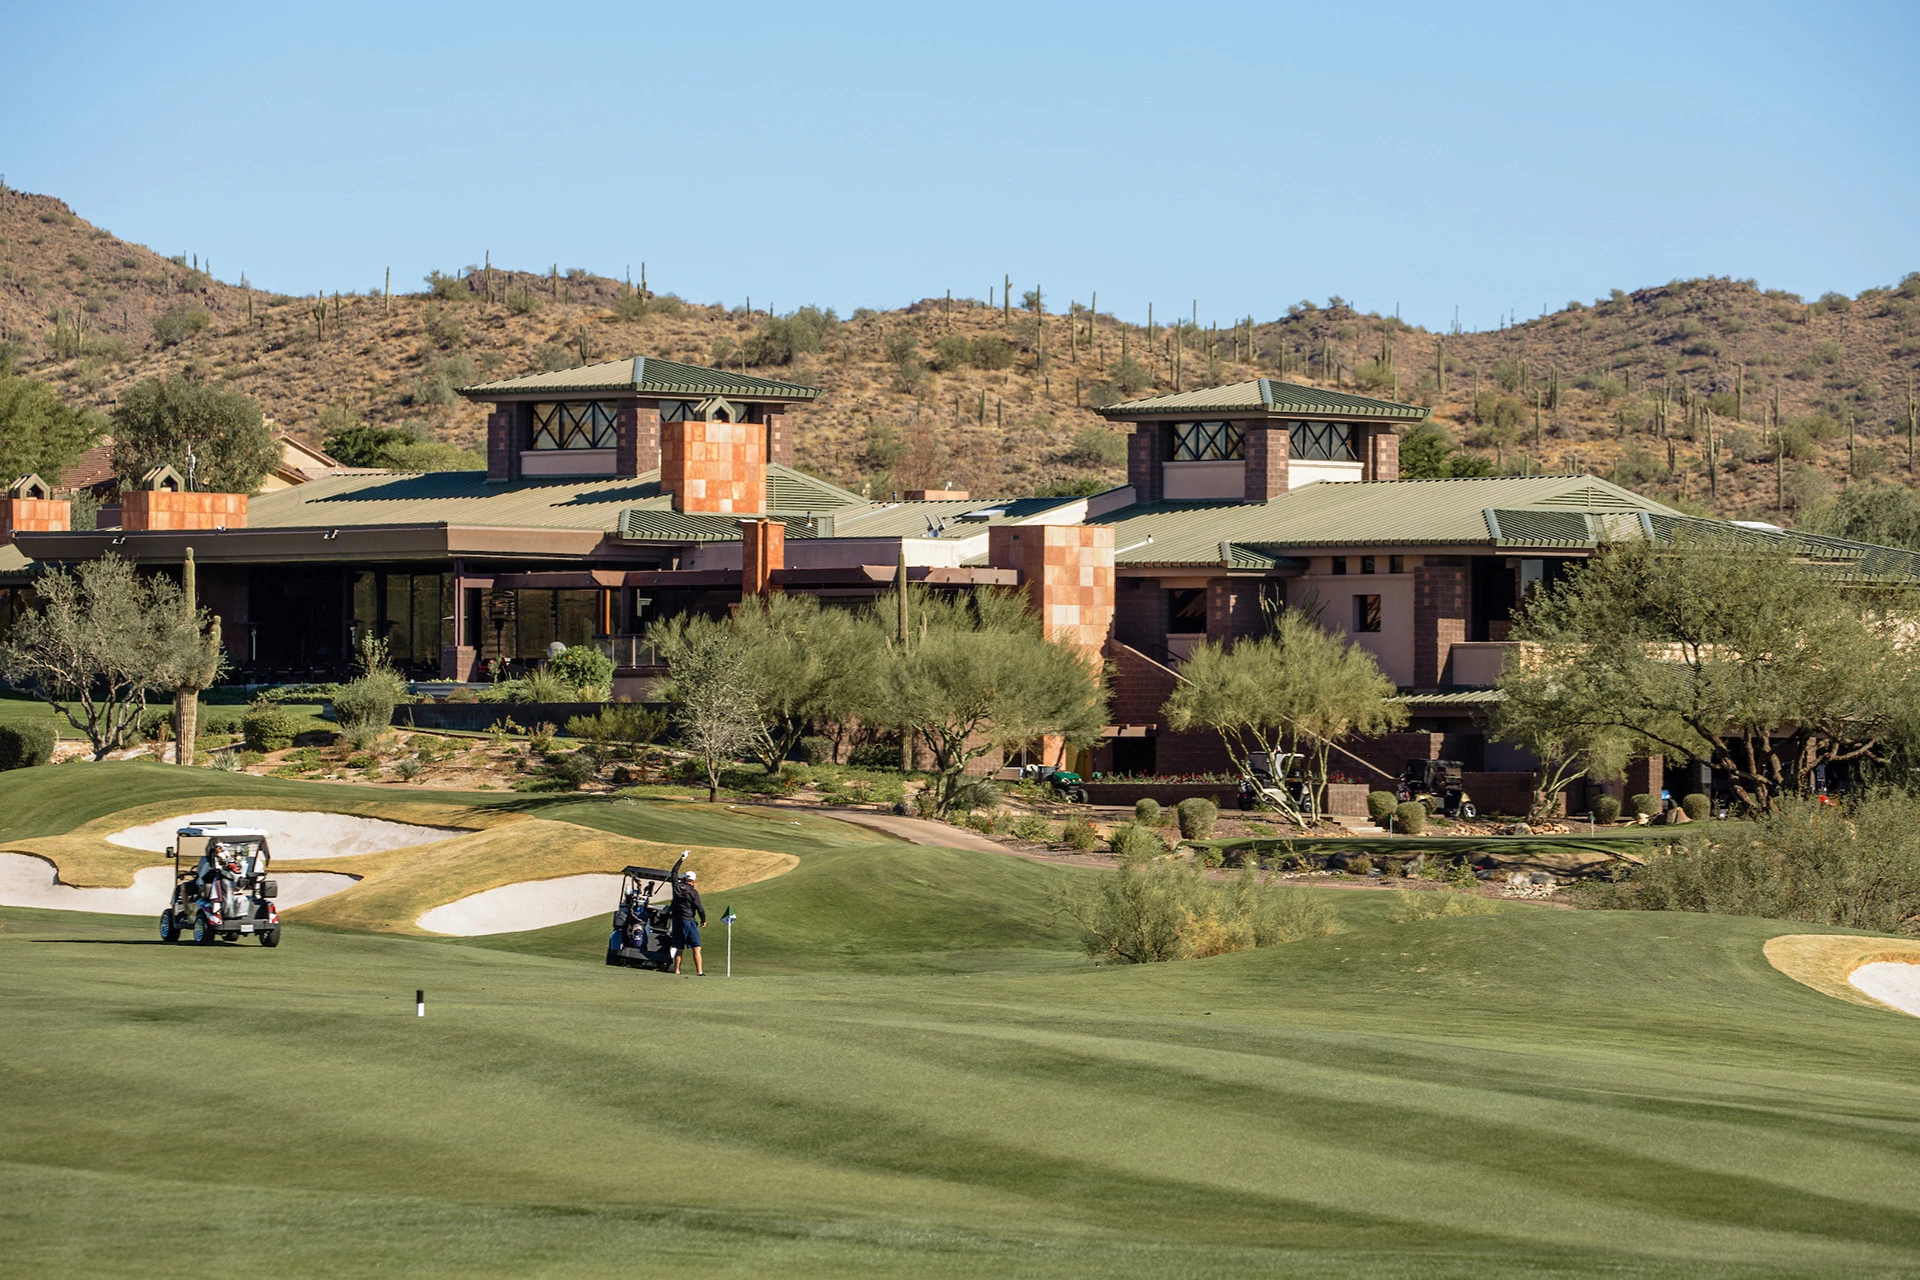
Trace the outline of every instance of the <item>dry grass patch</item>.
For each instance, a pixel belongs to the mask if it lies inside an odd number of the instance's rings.
[[[1763,951],[1771,966],[1796,981],[1832,997],[1884,1011],[1889,1007],[1849,984],[1849,975],[1864,965],[1879,962],[1920,963],[1920,942],[1862,936],[1797,934],[1774,937],[1764,944]]]

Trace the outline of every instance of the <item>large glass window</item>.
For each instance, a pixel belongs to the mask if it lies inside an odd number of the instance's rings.
[[[1244,431],[1240,424],[1221,421],[1175,423],[1173,462],[1229,460],[1245,459]]]
[[[1341,423],[1296,422],[1289,424],[1290,456],[1291,460],[1350,462],[1357,461],[1350,425]]]
[[[531,448],[536,450],[613,448],[616,444],[615,406],[602,402],[578,403],[536,403],[531,406],[532,414]]]
[[[435,669],[439,666],[441,645],[451,637],[452,575],[435,573],[419,574],[365,570],[352,574],[350,623],[355,645],[362,634],[371,634],[388,641],[390,661],[400,669]]]
[[[1169,613],[1167,630],[1169,634],[1205,634],[1207,630],[1207,592],[1202,588],[1187,589],[1173,589],[1168,592],[1168,603]]]

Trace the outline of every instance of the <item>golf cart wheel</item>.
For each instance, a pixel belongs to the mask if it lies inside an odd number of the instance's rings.
[[[172,909],[167,907],[161,914],[159,922],[160,941],[164,944],[170,944],[176,941],[180,932],[178,923]]]
[[[269,948],[278,947],[280,940],[280,929],[276,926],[262,932],[258,934],[261,945]]]
[[[621,964],[620,959],[615,950],[609,949],[606,954],[605,963],[608,966],[617,967]]]
[[[206,917],[202,915],[196,917],[193,930],[193,939],[196,944],[209,945],[218,940],[218,934]]]
[[[1471,821],[1477,818],[1477,807],[1470,802],[1463,802],[1459,808],[1458,814],[1462,820]]]
[[[1070,803],[1085,804],[1089,803],[1089,794],[1083,787],[1075,787],[1070,789],[1068,797]]]

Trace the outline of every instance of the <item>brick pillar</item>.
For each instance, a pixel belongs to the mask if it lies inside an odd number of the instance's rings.
[[[685,512],[750,514],[765,510],[765,432],[760,424],[691,420],[667,423],[662,432],[660,489],[673,494],[673,509]]]
[[[1290,454],[1290,434],[1283,423],[1271,426],[1257,425],[1248,428],[1245,438],[1245,502],[1266,502],[1287,491]]]
[[[1209,581],[1207,587],[1207,640],[1213,644],[1228,648],[1239,638],[1261,635],[1265,627],[1260,604],[1261,581],[1253,579],[1216,578]]]
[[[632,477],[646,474],[659,469],[661,452],[659,412],[657,406],[640,406],[620,410],[617,418],[616,461],[615,475],[623,477]]]
[[[1427,557],[1414,571],[1414,686],[1421,689],[1437,689],[1448,676],[1452,645],[1465,641],[1468,603],[1468,569],[1463,557]]]
[[[769,464],[789,467],[793,465],[792,415],[784,412],[767,413],[765,425],[766,444],[765,449],[766,459]]]
[[[1366,481],[1397,481],[1400,477],[1399,454],[1399,435],[1391,428],[1369,429],[1362,456],[1363,468],[1362,479]]]
[[[517,479],[520,473],[519,442],[515,428],[517,416],[514,405],[496,405],[495,411],[487,417],[488,477],[489,481],[505,481]]]
[[[1100,661],[1112,628],[1114,613],[1113,527],[1101,525],[1015,525],[989,529],[988,563],[993,567],[1019,569],[1023,588],[1049,639],[1064,640],[1079,646],[1091,661]]]
[[[771,574],[784,568],[784,523],[768,518],[743,523],[742,599],[770,595],[775,589],[771,583]]]
[[[1128,482],[1134,489],[1137,502],[1144,503],[1160,501],[1164,494],[1163,457],[1161,452],[1162,428],[1157,422],[1136,424],[1128,440]]]
[[[70,528],[70,503],[66,500],[19,497],[0,497],[0,545],[11,543],[16,533],[66,531]]]

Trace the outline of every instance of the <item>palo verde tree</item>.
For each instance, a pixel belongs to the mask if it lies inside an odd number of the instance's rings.
[[[1163,707],[1170,727],[1181,731],[1200,727],[1218,732],[1235,767],[1247,773],[1251,754],[1266,754],[1270,759],[1293,753],[1306,758],[1317,807],[1323,807],[1330,754],[1336,741],[1351,734],[1375,734],[1399,727],[1407,719],[1403,705],[1390,701],[1396,691],[1370,652],[1321,626],[1312,608],[1283,608],[1271,612],[1268,635],[1238,640],[1230,650],[1208,642],[1195,649],[1181,668],[1181,682]]]
[[[1075,746],[1092,742],[1107,722],[1107,701],[1099,670],[1077,646],[1044,638],[1038,618],[1028,611],[1023,593],[987,589],[970,597],[909,590],[904,635],[890,634],[873,672],[868,713],[878,723],[912,726],[932,755],[937,810],[943,815],[952,811],[967,765],[993,750],[1010,751],[1043,737],[1056,736]],[[902,601],[891,592],[874,603],[868,624],[885,633],[894,632]]]
[[[114,440],[113,464],[118,474],[130,481],[157,465],[171,465],[195,490],[247,494],[257,490],[263,477],[279,462],[280,452],[256,402],[244,395],[176,377],[142,382],[127,391],[110,415]]]
[[[668,656],[669,677],[661,695],[673,705],[672,718],[681,746],[701,760],[709,785],[709,803],[718,801],[720,777],[727,763],[750,755],[760,757],[767,751],[767,734],[751,682],[743,669],[747,655],[739,637],[724,628],[700,629]]]
[[[1502,675],[1504,732],[1543,742],[1613,745],[1612,734],[1625,734],[1635,748],[1675,758],[1703,760],[1729,775],[1737,798],[1755,811],[1770,812],[1783,794],[1809,792],[1823,765],[1884,763],[1920,726],[1920,678],[1912,659],[1915,596],[1910,590],[1859,581],[1850,562],[1808,560],[1777,540],[1704,531],[1659,544],[1636,542],[1608,546],[1519,611],[1512,635],[1529,647]]]
[[[19,619],[6,643],[0,646],[0,674],[15,686],[50,704],[90,741],[96,761],[127,745],[137,727],[147,693],[172,689],[181,672],[202,655],[213,620],[202,611],[186,609],[180,587],[164,576],[142,577],[130,563],[110,554],[72,570],[52,569],[35,583],[42,606]]]
[[[724,641],[738,650],[739,675],[750,692],[761,732],[754,737],[751,754],[772,773],[818,721],[856,715],[883,639],[877,630],[846,610],[822,607],[817,597],[780,594],[744,601],[737,612],[723,620],[687,615],[654,625],[648,636],[672,669],[681,657],[706,644]]]

